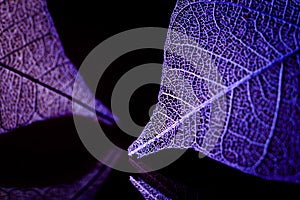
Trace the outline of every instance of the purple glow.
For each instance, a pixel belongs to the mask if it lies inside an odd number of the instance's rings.
[[[295,182],[300,182],[300,62],[300,29],[299,25],[300,7],[299,2],[280,0],[271,3],[267,1],[230,1],[222,0],[218,2],[178,0],[170,21],[169,31],[165,45],[165,58],[163,67],[162,86],[158,97],[159,103],[141,135],[129,148],[129,155],[136,155],[142,157],[169,148],[192,148],[218,161],[247,173],[267,179]]]
[[[171,199],[167,197],[160,193],[159,191],[148,184],[141,179],[135,179],[131,176],[130,175],[130,180],[132,184],[136,187],[146,200],[159,200],[157,199],[165,200],[169,200]]]
[[[65,54],[47,7],[45,0],[35,0],[31,1],[23,0],[18,1],[3,1],[0,5],[0,31],[1,35],[0,40],[0,90],[1,94],[0,103],[0,119],[1,123],[0,128],[0,134],[8,132],[21,126],[27,125],[35,121],[58,117],[72,114],[72,97],[77,104],[74,114],[86,116],[92,116],[91,109],[96,103],[96,108],[100,119],[109,123],[112,121],[112,114],[98,101],[94,102],[94,98],[81,77],[81,89],[77,94],[72,94],[73,88],[73,83],[77,75],[77,70]]]

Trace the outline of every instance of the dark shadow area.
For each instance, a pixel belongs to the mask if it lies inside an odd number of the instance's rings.
[[[64,183],[70,183],[77,180],[84,175],[89,172],[90,169],[95,166],[96,161],[87,151],[82,144],[75,129],[72,117],[65,117],[41,122],[37,122],[25,127],[20,128],[7,134],[0,136],[0,156],[1,160],[0,171],[0,185],[8,187],[29,187],[54,185]]]

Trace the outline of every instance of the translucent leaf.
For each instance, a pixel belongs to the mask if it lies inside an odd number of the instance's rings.
[[[130,175],[130,180],[132,184],[136,187],[146,200],[169,200],[171,199],[165,196],[156,189],[151,186],[141,179],[136,179],[131,176]]]
[[[173,180],[169,177],[166,177],[158,172],[159,171],[151,171],[151,168],[145,164],[146,163],[136,161],[132,159],[128,160],[134,168],[138,170],[140,178],[149,185],[155,186],[155,189],[169,198],[174,200],[187,199],[195,199],[195,197],[201,196],[201,193],[198,187],[196,190],[195,188],[189,187]]]
[[[45,0],[37,0],[31,1],[23,0],[13,1],[5,0],[0,2],[0,97],[0,133],[6,133],[18,127],[26,125],[38,120],[42,120],[72,114],[72,97],[77,104],[74,106],[75,114],[86,116],[92,116],[92,108],[96,107],[97,113],[100,119],[108,122],[112,122],[112,116],[108,110],[102,105],[100,101],[95,101],[93,96],[80,76],[81,86],[75,94],[72,94],[73,88],[73,84],[77,75],[77,70],[65,54],[47,7]]]
[[[129,155],[136,155],[140,157],[168,148],[192,148],[216,160],[250,174],[269,179],[296,182],[300,182],[300,57],[299,53],[300,31],[300,2],[296,0],[287,1],[283,0],[271,1],[246,0],[240,1],[229,0],[211,1],[178,0],[172,15],[165,47],[165,54],[161,87],[156,108],[149,122],[138,139],[129,148]]]

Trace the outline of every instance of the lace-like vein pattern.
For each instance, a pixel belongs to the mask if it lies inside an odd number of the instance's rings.
[[[141,179],[136,179],[131,176],[130,175],[130,180],[132,184],[136,187],[146,200],[172,200],[161,193],[156,189],[151,186]]]
[[[0,133],[6,133],[15,128],[29,124],[35,121],[66,115],[72,114],[72,97],[78,101],[75,114],[87,116],[91,116],[89,109],[95,105],[101,119],[107,121],[112,117],[109,111],[98,101],[94,102],[94,98],[82,79],[82,86],[79,92],[72,96],[72,91],[73,83],[77,75],[77,70],[66,56],[50,15],[44,0],[35,0],[31,1],[23,0],[17,0],[13,1],[3,0],[0,3],[0,103]]]
[[[178,0],[170,21],[169,31],[165,46],[165,57],[163,68],[162,84],[159,96],[159,102],[149,122],[138,139],[129,148],[129,155],[136,155],[140,157],[168,148],[192,148],[216,160],[245,172],[267,179],[300,182],[300,52],[299,48],[300,38],[300,2],[296,0],[287,1],[283,0],[266,1],[252,0],[228,0],[212,1]]]

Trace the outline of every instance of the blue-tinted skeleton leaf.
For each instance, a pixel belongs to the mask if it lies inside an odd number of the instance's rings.
[[[294,182],[300,182],[300,86],[299,82],[300,64],[300,2],[296,0],[287,0],[264,1],[254,0],[230,1],[226,0],[212,1],[178,0],[170,20],[169,31],[165,46],[165,55],[163,67],[162,86],[158,97],[159,103],[155,110],[153,115],[141,135],[129,148],[129,155],[136,155],[140,157],[168,148],[192,148],[218,161],[247,173],[267,179]]]

